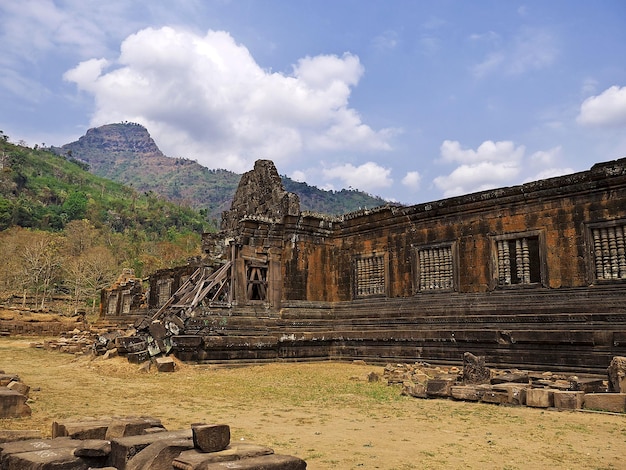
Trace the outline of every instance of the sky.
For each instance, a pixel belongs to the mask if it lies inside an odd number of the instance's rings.
[[[586,170],[596,163],[626,157],[626,2],[622,0],[491,0],[106,0],[0,0],[0,128],[10,141],[42,146],[59,146],[76,140],[92,127],[126,121],[143,124],[166,156],[192,159],[209,168],[221,168],[241,173],[252,169],[255,159],[273,159],[280,174],[326,189],[354,188],[402,204],[414,204]]]

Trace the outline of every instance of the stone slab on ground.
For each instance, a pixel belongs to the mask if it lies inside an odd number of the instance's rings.
[[[74,455],[82,457],[106,457],[110,454],[111,448],[111,442],[107,440],[91,439],[85,440],[79,440],[74,451]]]
[[[175,361],[170,357],[156,357],[156,364],[158,372],[174,372],[176,365]]]
[[[74,439],[105,439],[107,430],[112,419],[108,419],[98,419],[100,420],[91,419],[76,421],[54,421],[52,424],[52,438],[65,437],[70,437]]]
[[[111,453],[109,459],[109,464],[121,470],[126,470],[127,462],[133,457],[151,444],[163,439],[192,439],[192,429],[187,430],[173,431],[165,431],[161,433],[156,433],[117,438],[111,440]]]
[[[432,379],[427,382],[426,389],[427,395],[430,397],[450,397],[451,388],[454,384],[454,381],[450,379]]]
[[[494,391],[500,391],[508,393],[508,399],[507,403],[514,405],[526,405],[526,393],[529,386],[527,384],[517,383],[500,383],[492,386]]]
[[[427,398],[426,386],[422,383],[404,382],[402,390],[402,395],[415,397],[416,398]]]
[[[272,454],[263,456],[240,460],[236,462],[236,467],[234,467],[232,462],[222,462],[209,464],[203,467],[202,470],[218,470],[231,469],[235,468],[239,470],[305,470],[307,466],[305,461],[297,457],[285,455]]]
[[[49,439],[37,439],[8,442],[0,444],[0,460],[4,458],[5,455],[16,453],[20,453],[59,448],[74,447],[77,442],[67,437],[61,437],[63,438]]]
[[[193,443],[196,448],[204,452],[217,452],[226,449],[230,443],[230,426],[223,424],[193,424],[192,426]]]
[[[572,410],[581,409],[583,405],[584,401],[585,393],[581,391],[554,391],[554,407],[561,410]]]
[[[75,456],[73,447],[60,447],[62,448],[45,449],[28,452],[11,454],[2,457],[2,470],[87,470],[90,468],[94,468],[102,467],[105,463],[104,458],[86,458]]]
[[[526,392],[526,405],[530,407],[547,408],[554,406],[554,395],[555,391],[550,389],[540,388],[529,388]]]
[[[192,439],[162,439],[149,445],[142,450],[129,460],[126,466],[126,470],[171,470],[173,460],[180,455],[181,452],[195,448]]]
[[[28,404],[26,403],[27,397],[16,391],[4,387],[0,387],[0,418],[17,418],[26,417],[31,415],[31,410]]]
[[[42,432],[39,430],[0,430],[0,444],[9,442],[18,441],[29,440],[42,439]]]
[[[509,401],[509,395],[507,391],[488,390],[482,395],[481,401],[485,403],[500,404],[507,404]]]
[[[469,385],[462,386],[451,386],[451,397],[458,400],[469,401],[479,401],[483,396],[486,390],[484,387],[480,387]]]
[[[15,374],[9,374],[4,373],[0,374],[0,386],[7,386],[10,382],[14,381],[18,381],[19,383],[20,379],[19,376]]]
[[[144,434],[145,429],[157,427],[162,427],[161,421],[157,419],[149,417],[126,417],[122,418],[114,418],[109,425],[104,439],[109,439],[139,435]]]
[[[27,397],[29,396],[30,388],[30,387],[22,382],[18,381],[11,381],[7,386],[8,389],[13,390]]]
[[[273,454],[274,452],[271,448],[254,444],[244,443],[238,443],[230,446],[222,451],[211,453],[205,453],[195,449],[183,452],[173,461],[172,466],[178,470],[201,470],[210,464],[220,462],[229,462]]]
[[[587,409],[622,413],[626,412],[626,393],[593,393],[589,394],[586,394],[584,398],[584,408]]]

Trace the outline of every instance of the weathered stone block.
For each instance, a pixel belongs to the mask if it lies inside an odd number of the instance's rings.
[[[43,449],[35,451],[3,455],[2,462],[2,466],[3,470],[87,470],[92,467],[97,468],[102,467],[105,462],[102,458],[86,458],[75,456],[73,447],[62,447],[60,448],[53,448]]]
[[[132,436],[144,434],[145,429],[162,426],[160,420],[149,417],[127,417],[123,418],[116,418],[111,421],[106,432],[105,439],[109,439]]]
[[[306,462],[299,458],[292,456],[272,454],[248,459],[237,460],[237,470],[257,470],[261,469],[266,470],[305,470],[307,466]],[[203,470],[210,470],[233,469],[232,462],[220,462],[218,463],[212,463],[202,467]]]
[[[26,403],[27,397],[16,391],[3,387],[0,390],[0,418],[16,418],[31,416],[31,409]]]
[[[105,439],[108,427],[111,422],[111,419],[104,419],[102,420],[66,421],[62,422],[54,421],[52,424],[52,438],[65,437],[82,440],[89,439]]]
[[[585,393],[581,391],[554,391],[554,407],[558,409],[564,409],[568,410],[581,409],[583,405]]]
[[[427,398],[426,386],[421,383],[404,382],[401,394],[406,396],[410,396],[418,398]]]
[[[626,393],[592,393],[590,394],[586,394],[584,398],[584,408],[589,409],[613,412],[618,412],[622,413],[626,411]]]
[[[143,350],[138,352],[128,353],[127,358],[128,362],[131,363],[136,364],[140,364],[150,359],[150,356],[147,350]]]
[[[521,383],[499,383],[501,384],[492,385],[493,390],[496,391],[506,392],[508,395],[508,399],[507,403],[514,405],[526,405],[526,392],[529,386]]]
[[[77,441],[76,446],[74,450],[74,455],[81,457],[106,457],[110,454],[111,448],[110,441],[106,440],[92,439],[88,439],[86,440],[81,440]]]
[[[459,400],[470,401],[479,401],[484,395],[486,390],[483,388],[470,385],[464,386],[451,386],[451,394],[452,398]]]
[[[509,399],[508,391],[502,391],[488,390],[482,395],[481,401],[485,403],[500,404],[507,404]]]
[[[26,440],[41,439],[42,437],[42,432],[39,430],[0,430],[0,444],[9,442]]]
[[[129,460],[141,451],[151,444],[160,440],[169,438],[178,439],[192,439],[192,431],[190,429],[179,431],[166,431],[162,433],[157,433],[144,435],[140,435],[111,439],[111,453],[109,457],[109,464],[115,467],[119,470],[126,470],[126,465]]]
[[[173,461],[182,451],[193,449],[194,444],[192,439],[163,439],[149,445],[134,456],[127,462],[126,470],[171,470]]]
[[[30,387],[22,382],[18,381],[11,381],[7,386],[8,389],[13,390],[27,397],[29,396]]]
[[[529,388],[526,392],[526,405],[530,407],[546,408],[554,406],[554,390],[539,388]]]
[[[206,424],[193,424],[192,427],[193,440],[195,447],[204,452],[216,452],[226,449],[230,443],[230,426],[223,424],[218,424],[214,425]]]
[[[15,381],[19,382],[20,380],[19,376],[14,374],[6,374],[2,373],[4,374],[0,374],[0,386],[5,387],[11,382]]]
[[[170,357],[158,357],[157,359],[156,357],[156,362],[157,370],[160,372],[174,372],[175,370],[176,364],[174,360]]]
[[[451,388],[455,382],[453,380],[445,379],[432,379],[427,382],[426,389],[427,395],[430,397],[449,397],[451,392]]]
[[[200,470],[209,464],[219,462],[229,462],[252,458],[265,455],[270,455],[274,453],[272,449],[268,447],[251,444],[238,443],[230,446],[226,449],[222,451],[210,453],[201,452],[197,449],[182,452],[172,463],[173,467],[180,470]]]
[[[490,370],[485,365],[485,356],[477,356],[466,351],[463,356],[463,381],[468,384],[485,383],[489,381],[491,374]]]

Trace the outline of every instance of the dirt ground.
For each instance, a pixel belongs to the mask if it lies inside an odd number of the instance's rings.
[[[311,469],[626,469],[626,416],[586,412],[569,412],[441,400],[425,400],[401,396],[399,387],[367,382],[366,375],[374,370],[382,374],[382,367],[347,363],[280,363],[232,368],[178,364],[174,373],[141,372],[122,357],[105,360],[46,351],[28,346],[37,338],[0,338],[0,370],[17,374],[31,389],[31,418],[0,420],[0,429],[39,429],[49,438],[53,421],[76,417],[127,416],[152,416],[160,419],[169,430],[182,429],[195,422],[222,423],[230,425],[232,439],[270,446],[278,453],[296,455],[306,460]]]

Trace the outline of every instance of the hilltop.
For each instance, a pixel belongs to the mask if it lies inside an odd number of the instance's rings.
[[[132,123],[116,123],[90,129],[77,141],[52,149],[56,153],[86,163],[92,173],[121,183],[143,192],[151,191],[174,202],[186,204],[193,208],[206,210],[210,217],[218,224],[222,212],[229,208],[241,175],[224,169],[209,169],[190,159],[166,157],[158,147],[145,127]],[[355,190],[327,191],[281,176],[286,190],[298,194],[302,210],[337,215],[368,207],[375,207],[387,203],[383,199]]]

